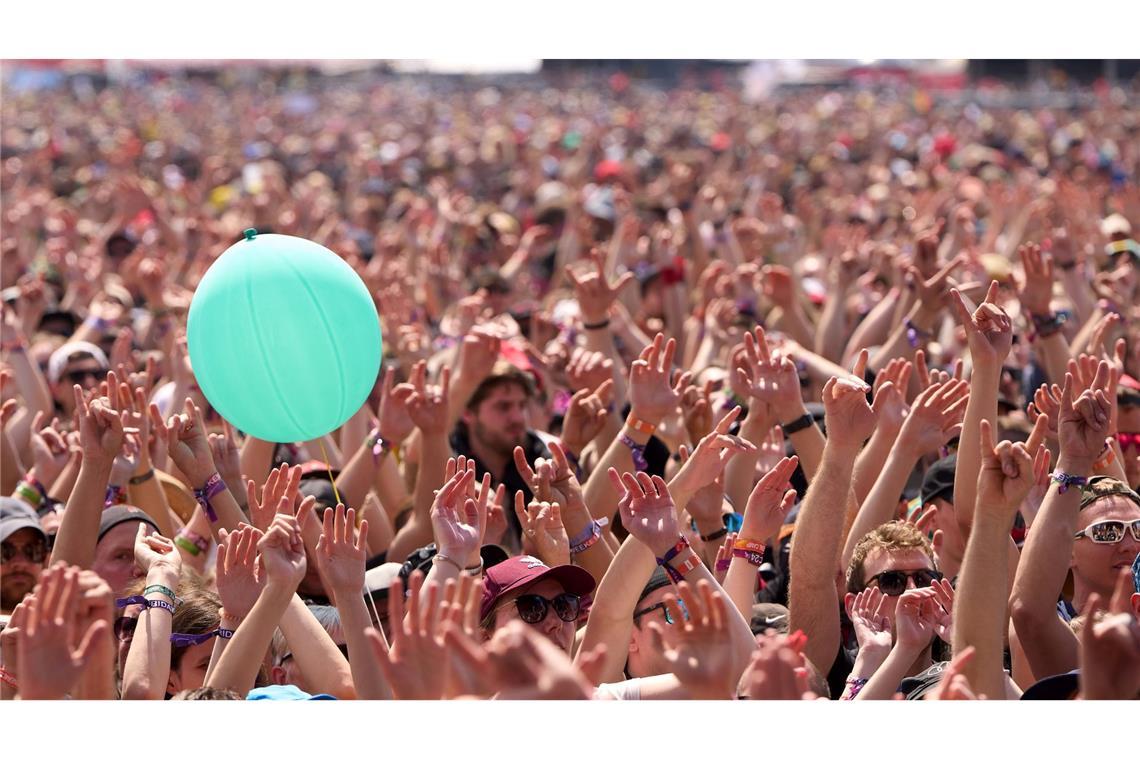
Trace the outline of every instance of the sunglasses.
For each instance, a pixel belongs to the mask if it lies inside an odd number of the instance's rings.
[[[16,558],[19,553],[28,561],[34,563],[42,563],[47,555],[47,548],[45,543],[41,543],[27,544],[21,547],[17,547],[11,544],[6,544],[0,545],[0,559],[6,563]]]
[[[547,616],[552,606],[559,619],[565,622],[573,622],[578,619],[581,609],[581,597],[567,592],[558,595],[552,599],[548,599],[536,594],[524,594],[515,599],[515,605],[521,619],[525,622],[532,625],[542,622]]]
[[[117,618],[114,624],[113,629],[115,635],[118,640],[124,642],[132,639],[138,622],[138,617],[124,617]]]
[[[79,383],[86,378],[90,377],[98,381],[107,374],[105,371],[96,369],[76,369],[63,374],[67,379],[73,383]]]
[[[663,602],[658,603],[634,613],[633,618],[635,621],[643,616],[662,608],[664,612],[664,617],[667,624],[672,625],[679,622],[683,622],[690,619],[689,613],[683,601],[678,598],[677,603],[684,617],[684,621],[678,621],[674,619],[668,606]]]
[[[1123,452],[1134,446],[1140,448],[1140,432],[1131,433],[1123,432],[1116,433],[1116,438]]]
[[[1093,543],[1104,544],[1112,544],[1119,543],[1130,530],[1135,541],[1140,541],[1140,519],[1129,522],[1114,520],[1109,520],[1091,524],[1085,529],[1074,534],[1074,539],[1089,538]]]
[[[907,590],[908,580],[914,579],[916,588],[924,588],[943,578],[943,574],[935,570],[924,569],[913,571],[901,571],[895,570],[885,571],[869,579],[867,585],[870,586],[871,582],[875,582],[880,590],[887,596],[899,596]]]

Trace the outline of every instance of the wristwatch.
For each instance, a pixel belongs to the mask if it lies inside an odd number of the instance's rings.
[[[810,412],[805,414],[788,423],[780,425],[785,435],[790,435],[806,429],[814,423],[814,418]]]

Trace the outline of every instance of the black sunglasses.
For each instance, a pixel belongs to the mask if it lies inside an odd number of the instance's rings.
[[[579,616],[581,608],[581,597],[567,592],[560,594],[549,600],[537,594],[524,594],[515,599],[515,605],[521,619],[528,624],[538,624],[546,618],[551,606],[561,621],[570,622],[576,621]]]
[[[98,380],[106,374],[106,371],[95,369],[78,369],[67,372],[64,376],[73,383],[78,383],[82,380],[88,377]]]
[[[895,570],[885,571],[869,579],[866,585],[870,586],[871,582],[875,582],[880,590],[888,596],[898,596],[906,592],[908,579],[913,579],[917,588],[924,588],[943,578],[943,574],[935,570],[924,569],[913,571],[901,571]]]
[[[138,622],[138,617],[128,617],[124,616],[117,619],[114,624],[113,629],[116,638],[120,641],[128,641],[132,639]]]
[[[635,621],[644,616],[658,609],[663,610],[665,620],[668,625],[672,625],[680,621],[675,620],[672,615],[668,606],[664,602],[660,602],[634,613],[633,618]],[[689,619],[689,613],[683,601],[678,598],[677,603],[686,621]]]
[[[42,563],[47,555],[47,549],[46,542],[36,542],[38,543],[26,544],[20,547],[7,543],[0,545],[0,559],[5,562],[8,562],[15,558],[18,554],[22,554],[27,561],[34,563]]]

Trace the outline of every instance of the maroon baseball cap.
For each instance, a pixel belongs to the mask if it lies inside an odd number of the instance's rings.
[[[592,593],[596,586],[593,576],[587,571],[575,565],[562,565],[552,568],[533,556],[523,555],[505,560],[487,569],[484,575],[484,584],[480,615],[481,619],[487,616],[501,597],[511,591],[535,584],[548,578],[559,582],[567,592],[584,597]]]

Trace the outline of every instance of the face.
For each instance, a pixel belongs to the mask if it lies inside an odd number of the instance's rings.
[[[110,585],[116,597],[122,597],[132,580],[142,576],[142,572],[137,568],[134,558],[134,544],[138,529],[138,521],[132,520],[120,524],[109,530],[97,544],[92,569],[105,581]],[[148,524],[146,532],[147,536],[153,533],[153,529]]]
[[[933,562],[922,550],[909,548],[904,550],[888,552],[880,548],[875,548],[868,553],[863,563],[864,577],[870,587],[878,585],[872,578],[884,572],[891,571],[913,572],[920,570],[935,570]],[[899,596],[885,596],[884,613],[890,621],[892,633],[895,629],[895,616]],[[845,604],[849,614],[855,595],[848,592],[845,596]],[[906,590],[917,588],[914,578],[907,578]]]
[[[0,561],[0,605],[6,611],[10,611],[29,593],[34,589],[39,580],[47,556],[46,543],[42,535],[33,528],[25,528],[17,531],[3,541],[3,557]]]
[[[672,672],[671,666],[665,661],[662,652],[649,646],[648,625],[651,621],[663,626],[667,624],[664,608],[658,608],[634,620],[628,655],[628,671],[632,677],[645,677]],[[662,587],[651,592],[636,606],[635,613],[662,603],[667,595],[671,592],[669,587]]]
[[[935,498],[936,514],[934,520],[935,530],[941,530],[943,535],[941,547],[944,553],[960,558],[964,556],[965,546],[958,523],[953,503],[943,498]]]
[[[1140,543],[1128,531],[1120,542],[1113,544],[1098,544],[1086,537],[1075,540],[1073,545],[1072,566],[1075,579],[1083,583],[1091,591],[1099,593],[1105,598],[1111,598],[1117,577],[1123,568],[1130,568],[1140,548]],[[1121,496],[1113,496],[1096,501],[1079,513],[1077,524],[1077,531],[1085,530],[1089,525],[1106,520],[1119,520],[1130,521],[1140,519],[1140,505]]]
[[[510,456],[516,446],[521,446],[524,442],[528,424],[527,406],[528,398],[522,387],[515,383],[505,383],[493,389],[489,395],[473,410],[469,410],[464,413],[464,418],[474,439],[484,446],[504,456]]]
[[[278,685],[293,685],[303,691],[315,693],[305,679],[292,653],[286,651],[269,670],[271,683]],[[347,646],[342,633],[334,631],[331,635],[339,650],[348,658]]]
[[[117,635],[117,655],[118,671],[121,675],[125,669],[125,665],[133,637],[134,631],[142,607],[135,605],[124,608],[121,619],[116,621],[115,631]]]
[[[170,672],[166,691],[172,695],[184,690],[197,689],[204,685],[206,673],[215,643],[211,640],[200,644],[191,645],[184,651],[178,668]]]
[[[550,600],[566,591],[559,582],[546,578],[541,582],[513,591],[498,601],[496,608],[495,629],[505,626],[512,620],[521,619],[514,601],[523,594],[536,594]],[[552,606],[548,606],[545,618],[531,625],[569,655],[573,643],[576,627],[575,621],[562,621],[555,612]]]
[[[106,371],[94,357],[82,354],[71,358],[66,364],[58,382],[53,385],[54,398],[68,415],[74,411],[74,399],[72,386],[78,384],[86,391],[92,391],[106,375]]]
[[[1127,448],[1123,450],[1123,463],[1129,485],[1134,489],[1140,488],[1140,445],[1132,444]],[[1118,417],[1118,428],[1121,433],[1140,434],[1140,406],[1130,406],[1119,406]]]

